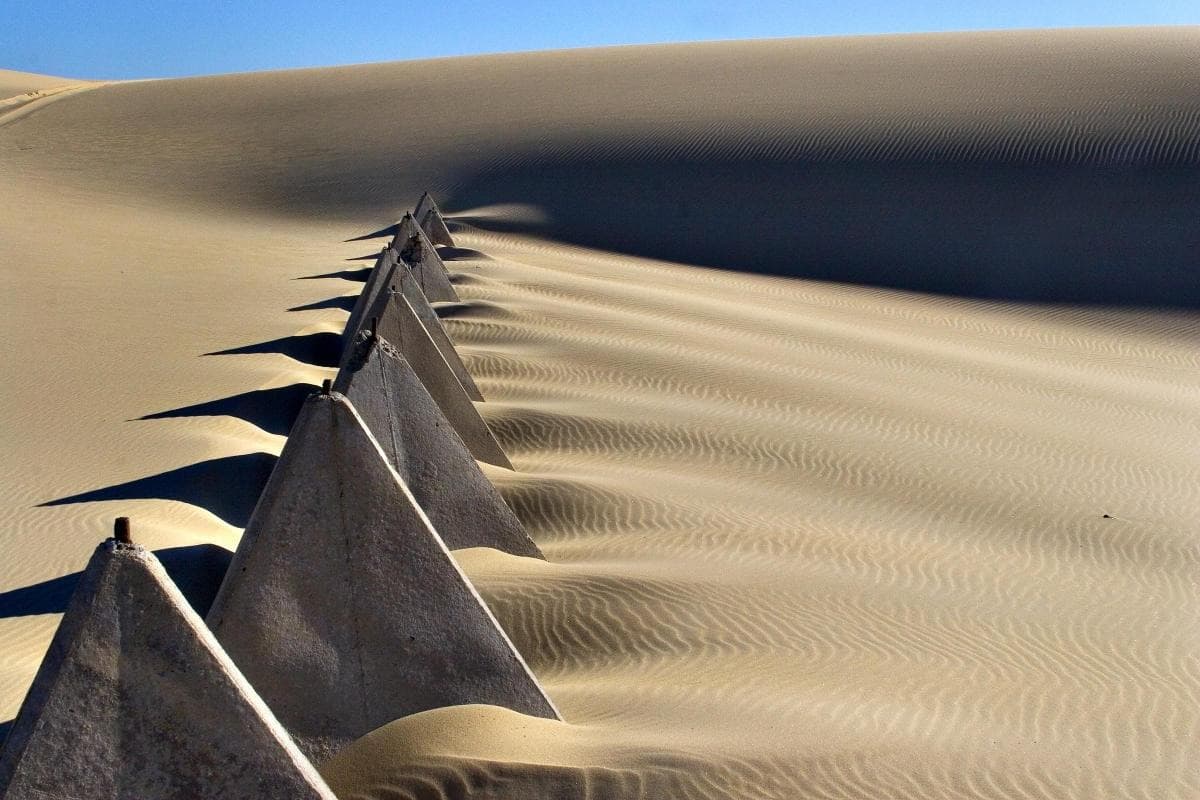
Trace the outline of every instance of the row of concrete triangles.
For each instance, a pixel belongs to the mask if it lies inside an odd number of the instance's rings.
[[[0,754],[0,798],[333,797],[309,762],[324,759],[349,742],[399,717],[437,707],[470,703],[492,704],[550,719],[559,713],[448,550],[482,545],[522,556],[542,556],[475,460],[512,467],[471,401],[480,396],[428,301],[457,297],[434,243],[453,244],[439,209],[427,194],[414,212],[395,225],[392,243],[382,252],[347,325],[345,353],[336,380],[305,403],[249,523],[205,624],[188,605],[154,557],[121,534],[103,543],[92,557]]]

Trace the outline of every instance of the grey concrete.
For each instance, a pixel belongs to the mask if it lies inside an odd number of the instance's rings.
[[[352,342],[361,328],[368,311],[381,291],[392,283],[391,277],[398,262],[398,256],[395,250],[390,247],[384,247],[376,261],[350,313],[343,334],[344,342]]]
[[[460,299],[449,279],[449,273],[432,243],[410,215],[406,215],[398,224],[396,233],[390,244],[401,260],[408,264],[428,300],[432,302],[443,301],[456,301]]]
[[[391,279],[392,283],[408,301],[471,400],[483,401],[484,398],[450,339],[440,319],[421,290],[415,277],[406,264],[402,263],[392,270]]]
[[[207,621],[219,640],[303,749],[314,760],[324,759],[351,741],[392,720],[424,710],[459,704],[491,704],[546,718],[559,718],[556,709],[464,574],[350,402],[338,393],[315,395],[306,402],[247,527]]]
[[[0,755],[0,796],[7,800],[63,800],[199,798],[304,798],[334,800],[334,796],[273,715],[251,688],[168,577],[158,560],[143,548],[109,539],[98,547],[83,574]]]
[[[349,399],[449,549],[486,546],[521,556],[542,557],[537,547],[479,466],[404,357],[385,340],[363,331],[354,346],[354,353],[338,374],[332,388]]]
[[[454,242],[446,225],[442,214],[436,203],[428,192],[424,192],[413,213],[414,218],[431,241],[436,245],[454,246]]]
[[[389,289],[379,293],[367,314],[364,329],[371,329],[372,320],[378,320],[376,333],[399,350],[475,458],[511,470],[511,463],[489,429],[407,299],[400,293]],[[352,348],[346,347],[341,366],[345,367],[352,354]]]

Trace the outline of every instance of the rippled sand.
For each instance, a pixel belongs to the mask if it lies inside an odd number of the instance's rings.
[[[484,706],[443,709],[400,720],[366,736],[322,769],[341,797],[538,796],[749,798],[1190,798],[1200,793],[1200,572],[1200,326],[1192,251],[1200,241],[1200,109],[1195,29],[867,38],[580,51],[86,87],[0,117],[0,229],[7,373],[2,408],[0,638],[0,720],[14,714],[69,594],[69,580],[118,512],[133,515],[138,539],[155,548],[234,547],[258,482],[282,443],[294,387],[329,375],[328,335],[341,329],[358,270],[378,243],[340,243],[386,223],[429,186],[455,221],[456,250],[445,252],[464,302],[443,309],[449,331],[488,401],[481,408],[518,470],[487,469],[547,556],[547,563],[475,549],[456,554],[569,722],[555,723]],[[1064,306],[1056,293],[1075,282],[1090,306]]]

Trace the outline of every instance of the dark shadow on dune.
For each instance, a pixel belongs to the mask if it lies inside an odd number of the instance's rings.
[[[230,551],[214,544],[201,544],[153,551],[184,596],[199,615],[204,616],[211,606],[233,555]],[[0,594],[0,619],[31,615],[61,613],[65,612],[82,572],[77,572]]]
[[[489,256],[482,252],[474,249],[448,246],[442,246],[437,249],[439,255],[443,262],[448,262],[470,260],[491,260]]]
[[[345,270],[317,275],[301,276],[294,279],[296,280],[337,279],[358,282],[365,282],[371,271],[371,267],[352,270]]]
[[[13,718],[1,723],[0,724],[0,748],[2,748],[8,734],[16,718]]]
[[[146,415],[138,419],[145,420],[198,416],[230,416],[239,418],[268,432],[279,435],[287,435],[306,398],[318,390],[311,384],[293,384],[287,386],[252,391],[224,398]]]
[[[44,502],[39,507],[108,500],[153,499],[175,500],[204,508],[232,526],[244,528],[276,461],[276,456],[260,452],[209,460],[132,481]]]
[[[444,200],[443,207],[469,208],[508,203],[532,204],[547,213],[546,222],[506,224],[502,219],[479,220],[480,227],[541,235],[564,242],[654,258],[743,271],[995,300],[1200,309],[1200,167],[1193,163],[1106,164],[947,160],[903,161],[812,161],[723,158],[688,161],[650,153],[630,160],[533,157],[517,167],[478,175]]]
[[[341,334],[329,332],[321,332],[312,334],[292,336],[203,354],[209,356],[243,354],[279,353],[308,364],[325,367],[335,367],[339,365],[342,347]]]
[[[377,252],[366,255],[346,258],[345,261],[369,261],[374,262],[378,260],[381,254],[378,252]]]
[[[356,237],[349,238],[343,242],[350,242],[363,241],[377,238],[390,237],[395,235],[398,227],[396,223],[392,223],[385,227],[376,231]]]
[[[288,308],[287,311],[291,312],[317,310],[338,309],[349,311],[352,309],[357,299],[357,296],[340,296]]]

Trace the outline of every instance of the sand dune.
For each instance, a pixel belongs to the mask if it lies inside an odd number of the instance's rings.
[[[305,385],[331,375],[346,310],[378,243],[342,241],[388,224],[428,187],[451,217],[457,247],[443,252],[463,302],[441,307],[447,329],[488,401],[479,406],[518,471],[484,467],[548,558],[545,563],[472,548],[456,555],[568,722],[558,724],[479,705],[426,712],[375,730],[322,768],[341,797],[530,796],[548,786],[566,797],[1191,797],[1199,792],[1200,693],[1198,576],[1200,341],[1195,252],[1200,243],[1200,30],[1154,29],[824,39],[555,52],[81,87],[0,126],[0,232],[6,349],[0,512],[6,556],[0,584],[0,720],[13,716],[57,621],[70,580],[118,512],[131,515],[144,545],[211,557],[210,543],[232,549]],[[0,96],[64,85],[3,72]]]

